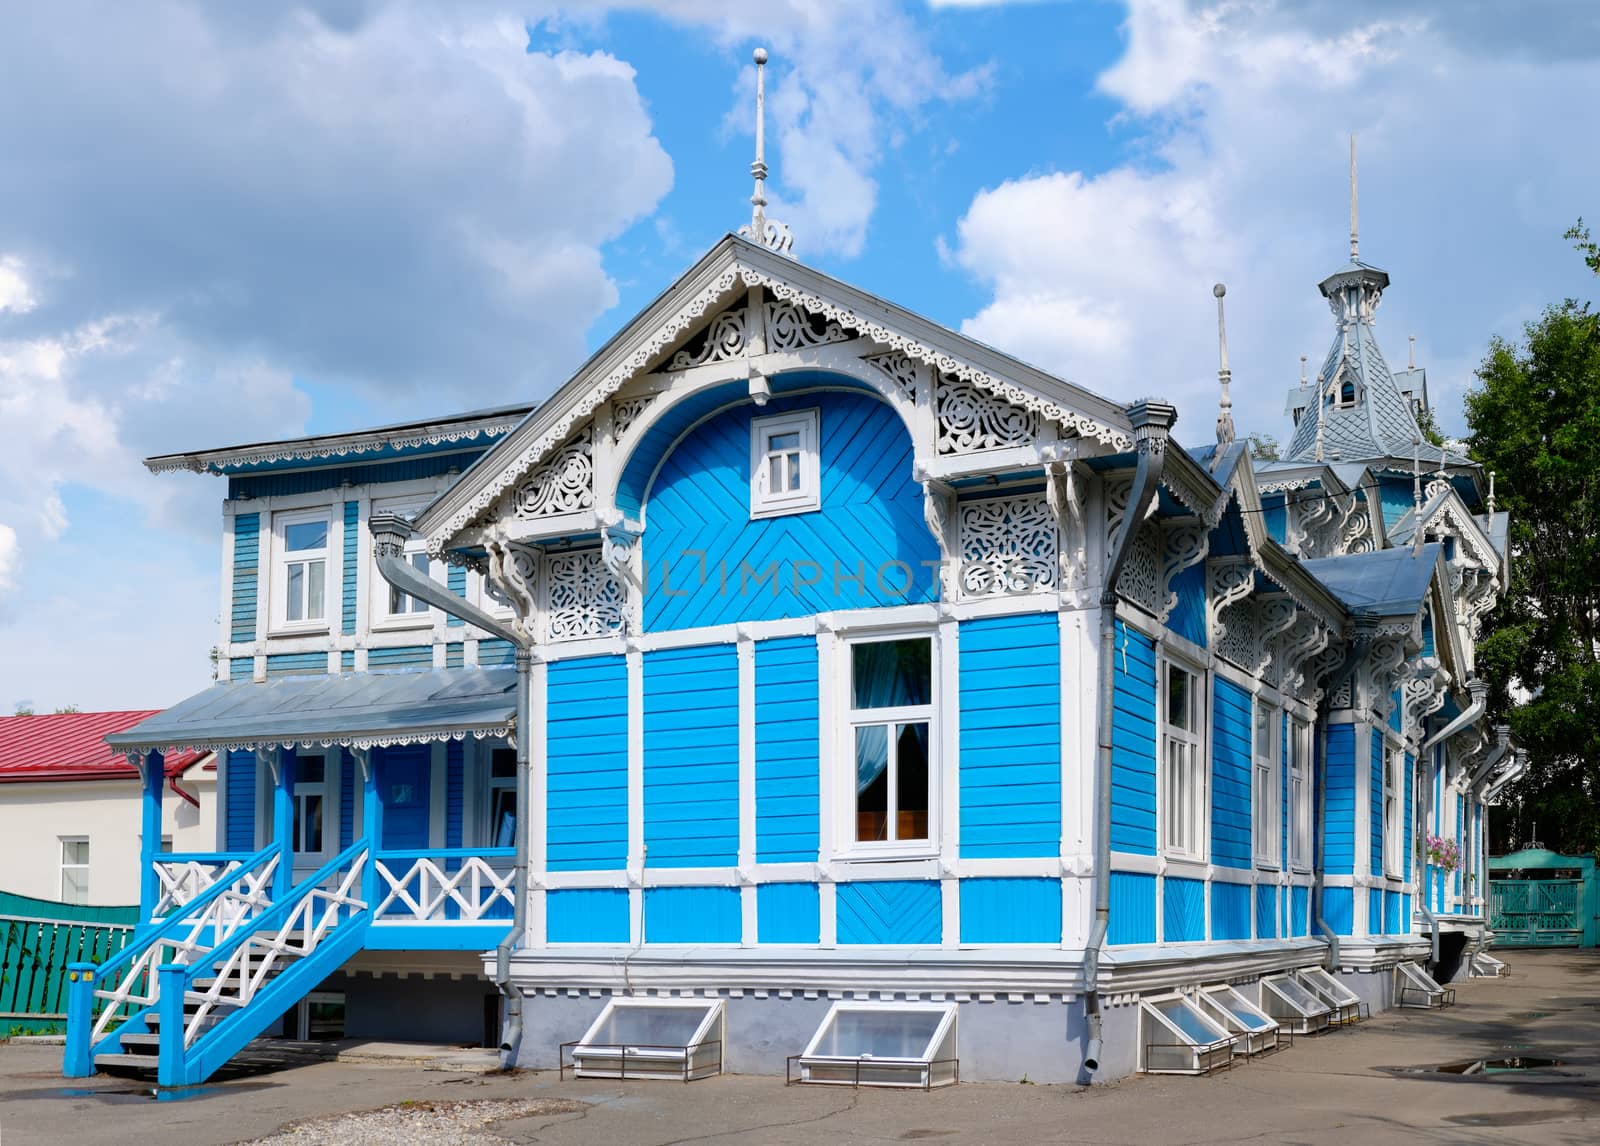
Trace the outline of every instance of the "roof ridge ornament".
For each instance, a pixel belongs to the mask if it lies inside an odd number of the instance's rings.
[[[1216,424],[1217,448],[1213,457],[1211,468],[1215,473],[1225,450],[1237,439],[1232,414],[1232,403],[1230,390],[1231,378],[1227,350],[1224,308],[1225,285],[1219,282],[1214,285],[1213,294],[1217,301],[1219,340],[1219,363],[1218,376],[1220,388],[1219,413]]]
[[[739,228],[739,235],[779,253],[792,257],[793,236],[786,224],[767,218],[765,212],[767,202],[764,184],[769,171],[764,158],[764,69],[768,59],[766,48],[758,47],[754,50],[753,57],[756,68],[756,105],[755,158],[750,167],[754,182],[751,222]]]
[[[1356,148],[1356,135],[1352,132],[1350,136],[1350,256],[1352,263],[1359,262],[1357,165]]]

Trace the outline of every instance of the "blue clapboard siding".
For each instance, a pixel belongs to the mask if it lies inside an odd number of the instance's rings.
[[[1399,906],[1401,923],[1398,934],[1409,934],[1411,930],[1412,904],[1412,896],[1407,893],[1401,893]]]
[[[348,635],[357,632],[358,573],[360,566],[359,557],[359,502],[346,501],[343,510],[343,528],[342,543],[343,555],[341,576],[342,588],[341,594],[342,632]]]
[[[626,659],[620,655],[556,661],[547,666],[546,721],[547,793],[547,863],[550,870],[618,870],[626,865],[628,841],[628,696]]]
[[[478,648],[478,664],[485,667],[508,666],[515,663],[515,650],[509,641],[498,639],[480,641]]]
[[[1387,890],[1383,892],[1384,904],[1384,930],[1386,934],[1403,934],[1409,929],[1401,913],[1401,899],[1399,891]]]
[[[1379,488],[1384,525],[1386,530],[1390,528],[1414,506],[1414,494],[1411,479],[1386,478],[1382,480]]]
[[[959,640],[960,750],[960,853],[963,858],[1038,857],[1060,855],[1060,730],[1060,634],[1056,613],[982,619],[961,623]]]
[[[891,944],[913,944],[932,945],[940,943],[942,931],[942,897],[938,881],[873,881],[838,884],[836,898],[836,938],[840,945]]]
[[[253,752],[246,750],[232,750],[227,753],[226,771],[224,779],[225,795],[225,841],[227,850],[234,852],[252,852],[256,850],[254,845],[256,818],[256,759]]]
[[[346,482],[355,485],[411,480],[440,476],[454,469],[463,470],[484,451],[473,450],[384,462],[379,462],[230,476],[228,497],[236,498],[243,494],[254,498],[340,489]]]
[[[820,895],[818,885],[813,883],[776,883],[759,885],[757,889],[757,942],[764,944],[816,944],[820,942]]]
[[[1171,589],[1177,593],[1178,599],[1165,624],[1172,632],[1202,647],[1207,644],[1205,577],[1205,564],[1201,562],[1182,571],[1173,581]]]
[[[1345,887],[1324,887],[1321,893],[1321,915],[1324,922],[1336,933],[1347,936],[1353,934],[1354,905],[1353,889]]]
[[[1431,607],[1424,611],[1422,633],[1422,648],[1419,654],[1420,658],[1431,658],[1436,656],[1436,650]]]
[[[340,794],[339,807],[340,829],[340,849],[349,847],[354,840],[355,808],[357,800],[357,774],[352,755],[348,749],[339,749],[338,753],[340,760]]]
[[[1391,695],[1392,706],[1388,722],[1388,726],[1394,731],[1398,733],[1402,732],[1403,698],[1400,690],[1396,688]]]
[[[1291,918],[1290,937],[1301,937],[1309,935],[1309,910],[1310,888],[1296,886],[1291,889]]]
[[[266,657],[266,676],[270,678],[294,675],[304,675],[327,674],[328,657],[326,652],[309,652],[305,653],[274,654]]]
[[[446,646],[445,668],[459,668],[464,666],[464,644],[457,642]]]
[[[758,862],[816,862],[819,845],[818,721],[819,677],[817,643],[812,636],[759,641],[754,646],[755,697],[756,849]]]
[[[1110,874],[1110,914],[1107,941],[1113,944],[1147,944],[1156,942],[1156,878],[1155,874],[1115,871]]]
[[[1129,629],[1119,621],[1116,625],[1113,659],[1114,690],[1111,848],[1126,852],[1152,855],[1156,854],[1156,734],[1155,715],[1156,677],[1154,641]]]
[[[653,887],[644,890],[644,937],[646,942],[683,944],[700,943],[739,943],[741,936],[741,918],[740,889],[733,887],[691,887]]]
[[[1280,865],[1285,868],[1289,867],[1290,833],[1290,808],[1291,788],[1289,768],[1290,750],[1290,738],[1292,734],[1292,724],[1288,711],[1281,712],[1279,735],[1279,760],[1278,764],[1280,807]]]
[[[1367,901],[1368,911],[1367,930],[1369,935],[1380,935],[1384,933],[1383,894],[1380,889],[1369,889]]]
[[[1248,939],[1252,937],[1251,911],[1252,886],[1248,884],[1221,882],[1211,883],[1211,938],[1215,940],[1229,940]]]
[[[685,435],[664,460],[650,492],[643,556],[649,580],[644,597],[644,628],[655,631],[745,620],[806,616],[837,609],[931,601],[937,597],[933,573],[921,563],[938,561],[938,550],[923,520],[923,494],[912,474],[912,442],[900,418],[881,399],[832,391],[798,399],[774,400],[761,411],[748,404],[715,416]],[[750,417],[819,407],[821,511],[750,519]],[[695,553],[705,554],[704,576]]]
[[[733,866],[737,861],[739,826],[738,769],[739,747],[738,724],[739,696],[737,654],[732,644],[646,652],[643,659],[644,715],[644,838],[650,867],[690,867]]]
[[[553,890],[546,893],[546,930],[548,943],[628,943],[630,938],[629,893],[624,889],[599,888]]]
[[[1212,862],[1218,866],[1249,869],[1252,861],[1251,818],[1252,756],[1251,743],[1252,727],[1251,696],[1244,688],[1220,677],[1215,678],[1214,694],[1213,781],[1211,787]]]
[[[465,778],[464,742],[457,740],[447,741],[446,765],[445,847],[458,848],[463,846],[465,802],[464,798]]]
[[[1287,544],[1285,496],[1281,494],[1262,495],[1262,520],[1266,530],[1271,537],[1280,544]]]
[[[235,514],[234,521],[233,582],[231,593],[231,639],[236,642],[255,641],[257,622],[260,552],[260,513]]]
[[[1255,890],[1256,902],[1256,938],[1278,938],[1279,906],[1279,888],[1269,885],[1258,885]]]
[[[373,648],[368,651],[368,670],[432,667],[433,660],[432,645],[418,645],[387,648]]]
[[[1326,777],[1325,870],[1333,874],[1353,874],[1354,866],[1356,797],[1355,786],[1355,730],[1352,724],[1335,724],[1328,727],[1325,772]]]
[[[459,566],[450,566],[447,571],[447,587],[451,593],[463,599],[467,596],[466,569]],[[448,615],[446,621],[448,627],[461,627],[466,624],[462,619],[453,615]]]
[[[1387,767],[1385,738],[1380,730],[1372,729],[1369,783],[1370,810],[1370,872],[1376,876],[1384,873],[1383,796],[1383,779]]]
[[[341,652],[340,659],[340,664],[341,672],[350,672],[354,670],[355,664],[355,653],[351,650],[346,650]]]
[[[1205,940],[1205,882],[1201,880],[1166,877],[1162,888],[1163,902],[1163,940],[1169,943]]]
[[[229,681],[234,682],[249,681],[253,679],[254,657],[240,657],[231,659],[229,663]]]
[[[1061,943],[1062,899],[1061,881],[1049,878],[966,878],[959,882],[961,942],[965,944]]]

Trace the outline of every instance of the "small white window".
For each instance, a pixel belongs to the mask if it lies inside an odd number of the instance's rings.
[[[506,848],[515,847],[517,766],[515,749],[495,748],[490,755],[486,809],[487,847]]]
[[[1401,794],[1403,790],[1404,752],[1400,749],[1392,749],[1384,766],[1382,789],[1382,818],[1384,874],[1398,878],[1401,874],[1402,855],[1401,824]]]
[[[934,838],[931,733],[934,726],[932,638],[914,638],[862,641],[849,644],[848,740],[843,757],[850,761],[854,846],[870,851],[925,850]]]
[[[60,870],[61,901],[70,904],[87,904],[89,891],[89,841],[87,837],[62,837]]]
[[[327,599],[330,517],[324,509],[307,513],[279,514],[274,517],[274,560],[272,594],[274,627],[290,629],[319,629],[327,627]]]
[[[1207,774],[1202,731],[1204,710],[1200,676],[1171,662],[1163,662],[1161,716],[1162,797],[1162,847],[1165,852],[1183,858],[1204,859],[1205,812],[1207,801]]]
[[[1296,869],[1309,869],[1311,857],[1311,785],[1310,781],[1311,731],[1309,723],[1298,717],[1291,717],[1289,738],[1290,832],[1290,864]]]
[[[327,851],[325,818],[328,790],[325,760],[321,755],[300,755],[295,760],[293,799],[293,851],[299,855],[320,856]]]
[[[1281,814],[1280,775],[1278,742],[1282,726],[1281,709],[1258,699],[1255,706],[1253,810],[1255,860],[1259,865],[1276,868],[1280,862],[1280,830]]]
[[[813,409],[796,413],[754,418],[751,424],[751,517],[757,518],[812,511],[820,508],[820,484],[818,451],[819,431],[819,410]]]
[[[376,589],[373,595],[375,625],[387,628],[420,626],[430,623],[429,605],[424,601],[404,593],[377,574],[374,566],[371,583]],[[426,551],[426,539],[416,535],[407,541],[404,548],[404,558],[414,569],[425,577],[430,575],[430,560]],[[376,502],[373,511],[397,512],[411,517],[423,507],[421,503]]]

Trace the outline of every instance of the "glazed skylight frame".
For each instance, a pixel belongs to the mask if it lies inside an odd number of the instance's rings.
[[[1231,984],[1222,983],[1201,987],[1194,993],[1201,1010],[1233,1035],[1236,1049],[1248,1057],[1275,1049],[1280,1045],[1283,1032],[1280,1023]],[[1256,1021],[1248,1024],[1243,1016]]]
[[[807,1084],[928,1090],[959,1083],[958,1036],[958,1009],[955,1003],[925,1003],[843,1000],[833,1003],[801,1054],[790,1057],[788,1081]],[[840,1017],[853,1015],[880,1016],[908,1015],[937,1017],[930,1032],[917,1053],[878,1054],[863,1046],[858,1054],[841,1053],[837,1047],[824,1052],[826,1041],[837,1033]]]
[[[1203,1075],[1231,1064],[1235,1042],[1233,1034],[1207,1013],[1198,1003],[1182,993],[1171,993],[1139,998],[1139,1068],[1142,1073],[1161,1074]],[[1186,1029],[1177,1018],[1166,1012],[1168,1008],[1178,1011],[1198,1030]]]
[[[1431,977],[1421,965],[1409,960],[1396,963],[1394,970],[1394,992],[1395,1004],[1398,1008],[1419,1009],[1440,1009],[1453,1005],[1455,998],[1454,990],[1439,983]]]
[[[1295,976],[1309,991],[1332,1009],[1332,1022],[1340,1026],[1358,1022],[1364,1017],[1370,1017],[1370,1011],[1364,1016],[1362,1012],[1366,1005],[1348,985],[1341,982],[1325,968],[1315,965],[1295,970]]]
[[[671,998],[642,996],[612,996],[580,1039],[560,1047],[561,1074],[563,1079],[570,1063],[574,1078],[694,1080],[722,1073],[727,1020],[722,999]],[[702,1012],[690,1038],[682,1043],[665,1041],[657,1043],[607,1038],[607,1026],[627,1012],[643,1013],[649,1011],[686,1013],[696,1011]]]
[[[1295,1035],[1317,1034],[1329,1028],[1332,1018],[1332,1010],[1289,973],[1262,978],[1260,982],[1260,1008]]]

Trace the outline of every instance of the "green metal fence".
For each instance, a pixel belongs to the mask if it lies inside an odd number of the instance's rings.
[[[133,934],[138,907],[98,907],[73,905],[0,892],[0,1036],[48,1032],[64,1028],[66,1020],[66,966],[73,962],[101,963],[121,950]]]

